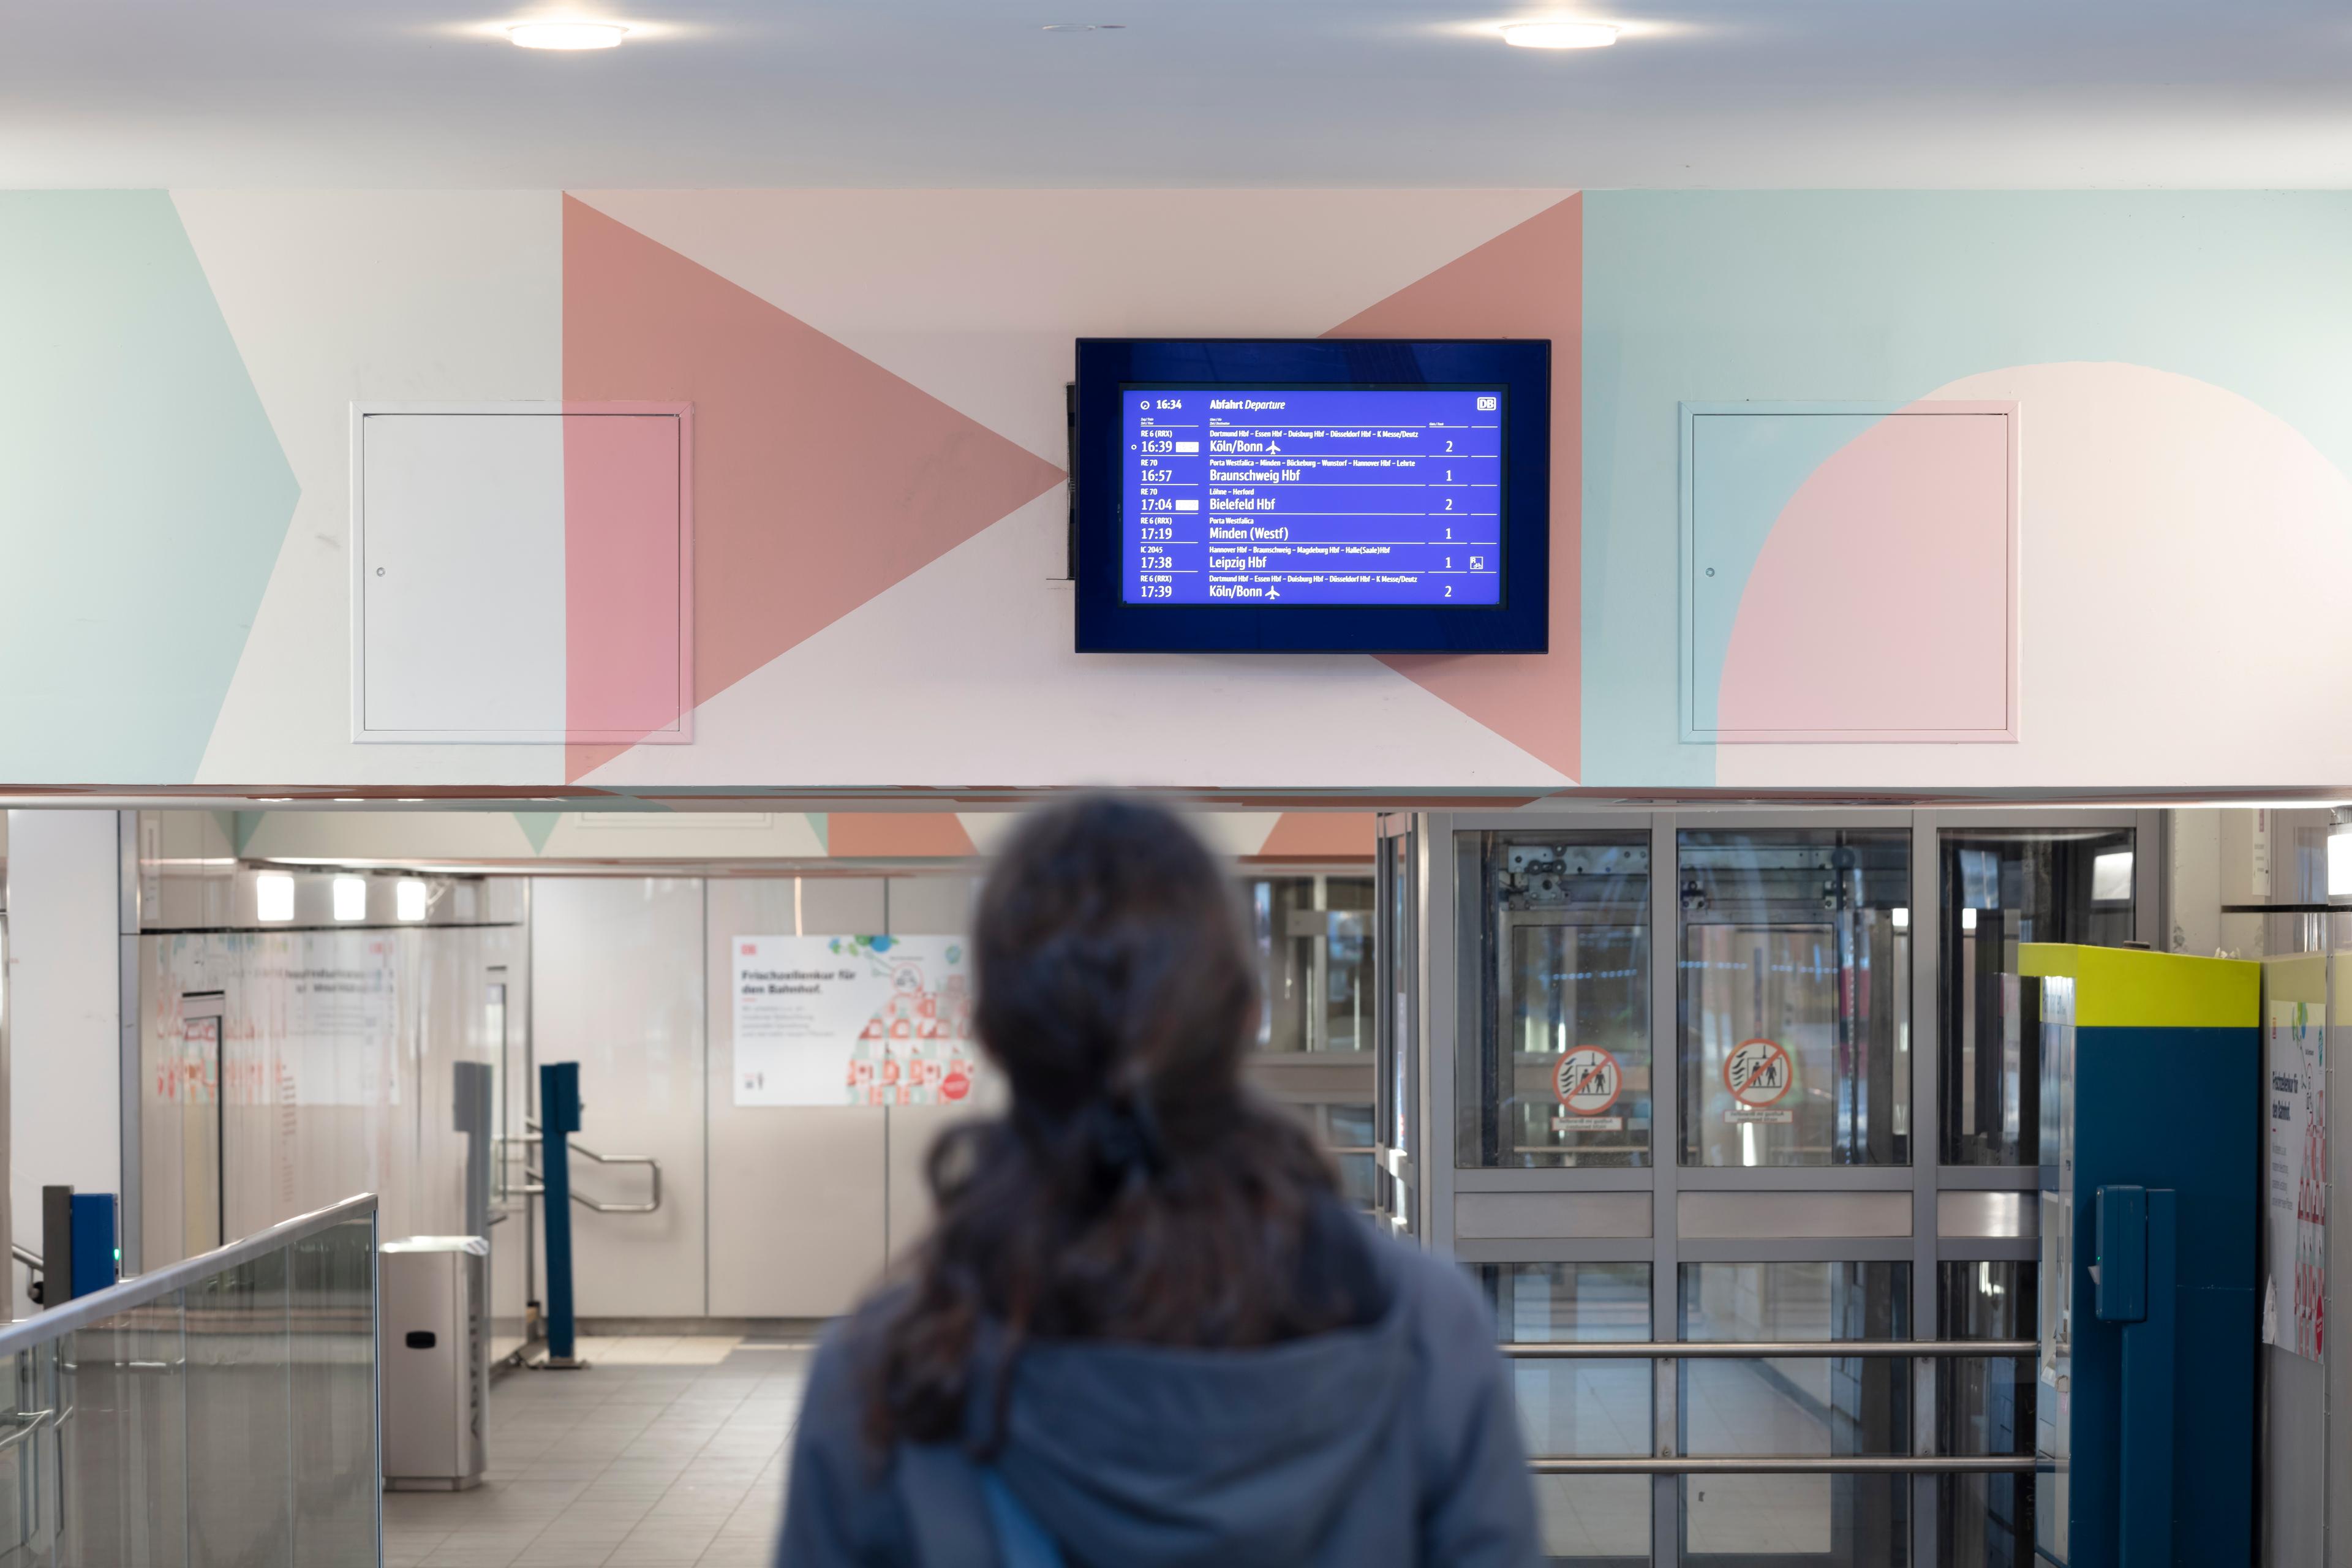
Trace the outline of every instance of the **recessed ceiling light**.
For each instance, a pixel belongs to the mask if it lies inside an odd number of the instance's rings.
[[[543,22],[515,25],[506,30],[513,44],[527,48],[559,50],[588,50],[617,47],[631,29],[617,24],[577,22]]]
[[[1063,22],[1044,25],[1041,30],[1059,33],[1073,32],[1125,30],[1125,24],[1107,24],[1071,22]]]
[[[1613,45],[1618,37],[1618,28],[1605,24],[1575,22],[1513,24],[1502,28],[1502,36],[1509,46],[1527,48],[1568,49],[1603,47]]]

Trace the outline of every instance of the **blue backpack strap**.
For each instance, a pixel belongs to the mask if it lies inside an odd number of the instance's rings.
[[[981,1483],[1003,1568],[1065,1568],[1065,1559],[1056,1542],[1034,1516],[1010,1489],[995,1468],[981,1470]]]
[[[1066,1559],[1051,1535],[1004,1483],[994,1468],[979,1466],[956,1444],[902,1445],[896,1455],[896,1488],[922,1568],[1066,1568]]]
[[[1001,1568],[1002,1551],[995,1541],[992,1515],[979,1470],[958,1447],[950,1444],[901,1445],[895,1457],[895,1487],[922,1568]]]

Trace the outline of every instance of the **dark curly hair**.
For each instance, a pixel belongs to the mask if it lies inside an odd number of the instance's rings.
[[[994,1420],[972,1421],[967,1407],[975,1387],[993,1388],[1000,1412],[1022,1344],[1032,1340],[1110,1340],[1172,1346],[1242,1348],[1319,1332],[1349,1320],[1351,1304],[1297,1267],[1302,1237],[1334,1200],[1331,1169],[1301,1124],[1244,1088],[1239,1068],[1255,1028],[1258,992],[1236,891],[1213,856],[1170,810],[1134,797],[1088,795],[1035,814],[1015,834],[982,894],[974,935],[977,1033],[1012,1087],[1012,1112],[944,1133],[928,1159],[938,1218],[906,1285],[881,1322],[867,1376],[866,1436],[878,1453],[897,1441],[994,1440]]]

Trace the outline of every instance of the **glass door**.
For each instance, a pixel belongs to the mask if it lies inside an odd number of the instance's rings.
[[[1681,1062],[1685,1115],[1680,1157],[1686,1166],[1901,1165],[1909,1162],[1909,837],[1906,832],[1813,829],[1773,832],[1683,831],[1678,847],[1677,896],[1681,918]]]
[[[1589,1567],[2024,1568],[2032,1562],[2033,1342],[2040,1329],[2038,1023],[2015,997],[2016,946],[2032,941],[2128,942],[2142,924],[2148,816],[2078,811],[2054,827],[2020,812],[1608,810],[1432,814],[1418,818],[1428,933],[1410,927],[1411,899],[1390,910],[1406,864],[1384,840],[1380,917],[1401,932],[1395,973],[1420,976],[1426,1043],[1391,1034],[1426,1062],[1426,1114],[1452,1134],[1422,1173],[1426,1237],[1472,1270],[1508,1349],[1551,1562]],[[1383,1130],[1392,1109],[1412,1068],[1382,1055]]]
[[[1421,832],[1411,817],[1383,814],[1375,845],[1372,961],[1374,1211],[1398,1234],[1419,1234],[1420,1111],[1416,1100],[1420,1080],[1416,979],[1422,953],[1417,911],[1418,884],[1415,861]]]
[[[1244,1068],[1253,1086],[1304,1120],[1336,1162],[1349,1201],[1369,1211],[1380,1207],[1373,1133],[1376,1068],[1372,1024],[1378,1003],[1373,923],[1376,877],[1366,872],[1297,872],[1249,876],[1242,882],[1262,992],[1257,1039]]]
[[[1488,834],[1478,844],[1482,937],[1494,963],[1481,966],[1477,1049],[1457,1052],[1456,1163],[1479,1168],[1626,1168],[1647,1165],[1653,1150],[1649,843],[1646,835]]]
[[[178,1098],[182,1256],[190,1258],[222,1246],[226,1239],[223,1059],[225,994],[215,991],[182,995]]]

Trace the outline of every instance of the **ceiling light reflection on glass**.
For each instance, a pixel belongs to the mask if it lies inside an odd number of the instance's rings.
[[[257,919],[261,921],[282,922],[292,921],[295,913],[295,881],[291,874],[263,872],[254,878]]]
[[[1515,47],[1546,49],[1580,49],[1611,47],[1618,40],[1618,28],[1605,24],[1584,22],[1536,22],[1507,25],[1500,30],[1506,43]]]
[[[627,36],[630,29],[619,24],[583,22],[536,22],[514,25],[506,29],[509,40],[519,47],[536,49],[572,51],[604,49],[618,47]]]

